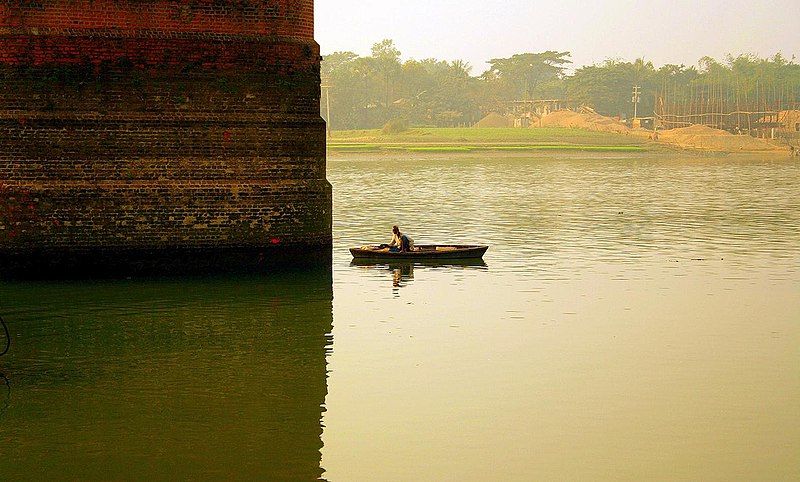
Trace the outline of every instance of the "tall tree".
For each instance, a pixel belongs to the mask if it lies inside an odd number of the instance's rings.
[[[567,90],[569,99],[588,105],[604,115],[627,117],[632,115],[634,111],[632,101],[633,87],[639,87],[640,97],[640,102],[637,109],[640,116],[651,115],[658,88],[658,80],[655,76],[656,72],[652,63],[640,58],[633,62],[626,62],[619,60],[608,59],[601,65],[586,66],[576,70],[572,77],[568,79],[568,86]]]
[[[383,78],[384,88],[384,98],[383,103],[387,112],[393,100],[393,83],[400,73],[401,69],[400,57],[401,53],[395,46],[393,40],[389,39],[385,39],[380,42],[376,43],[372,46],[372,56],[378,71]]]
[[[490,74],[484,77],[491,78],[511,86],[514,98],[509,100],[529,100],[534,99],[541,94],[540,89],[543,84],[557,80],[563,77],[567,64],[571,63],[569,52],[545,51],[547,52],[516,54],[509,58],[499,58],[490,60]]]

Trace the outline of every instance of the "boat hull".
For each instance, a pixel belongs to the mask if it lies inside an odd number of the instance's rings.
[[[376,246],[372,246],[355,248],[349,248],[354,259],[393,260],[405,260],[409,261],[418,260],[437,260],[460,259],[480,259],[487,250],[489,246],[481,245],[419,245],[412,251],[405,252],[391,251],[386,248],[382,249]]]

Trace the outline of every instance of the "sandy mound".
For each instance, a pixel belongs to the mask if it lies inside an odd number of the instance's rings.
[[[586,129],[594,131],[619,133],[624,134],[630,131],[622,122],[598,114],[584,113],[579,113],[567,110],[560,110],[544,116],[536,126],[539,127],[561,127]]]
[[[753,151],[765,151],[779,149],[763,141],[747,135],[735,135],[725,131],[701,125],[693,125],[688,127],[668,130],[659,132],[658,141],[674,144],[681,147],[724,152]]]
[[[501,128],[512,127],[513,125],[509,119],[502,115],[498,113],[490,113],[473,126],[475,127],[482,128]]]

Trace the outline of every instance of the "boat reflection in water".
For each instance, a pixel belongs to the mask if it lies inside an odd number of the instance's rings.
[[[327,393],[327,358],[331,345],[332,317],[332,273],[328,266],[322,272],[231,278],[55,283],[0,283],[0,307],[11,330],[13,344],[1,367],[13,387],[13,397],[0,385],[0,439],[4,442],[3,479],[11,480],[316,480],[321,477],[321,417]]]
[[[445,260],[431,260],[401,261],[389,260],[382,262],[374,259],[354,258],[349,265],[352,267],[356,267],[380,269],[388,271],[391,275],[393,287],[400,288],[413,281],[415,277],[415,269],[419,270],[434,269],[488,269],[488,265],[480,258],[451,259]]]

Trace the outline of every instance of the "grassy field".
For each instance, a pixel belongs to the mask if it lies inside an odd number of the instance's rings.
[[[328,141],[328,148],[334,151],[363,152],[399,150],[405,151],[450,152],[464,152],[486,150],[522,151],[526,150],[593,151],[640,151],[646,149],[647,142],[639,137],[569,128],[540,128],[534,129],[512,128],[412,128],[400,133],[386,134],[378,129],[371,130],[333,131]]]

